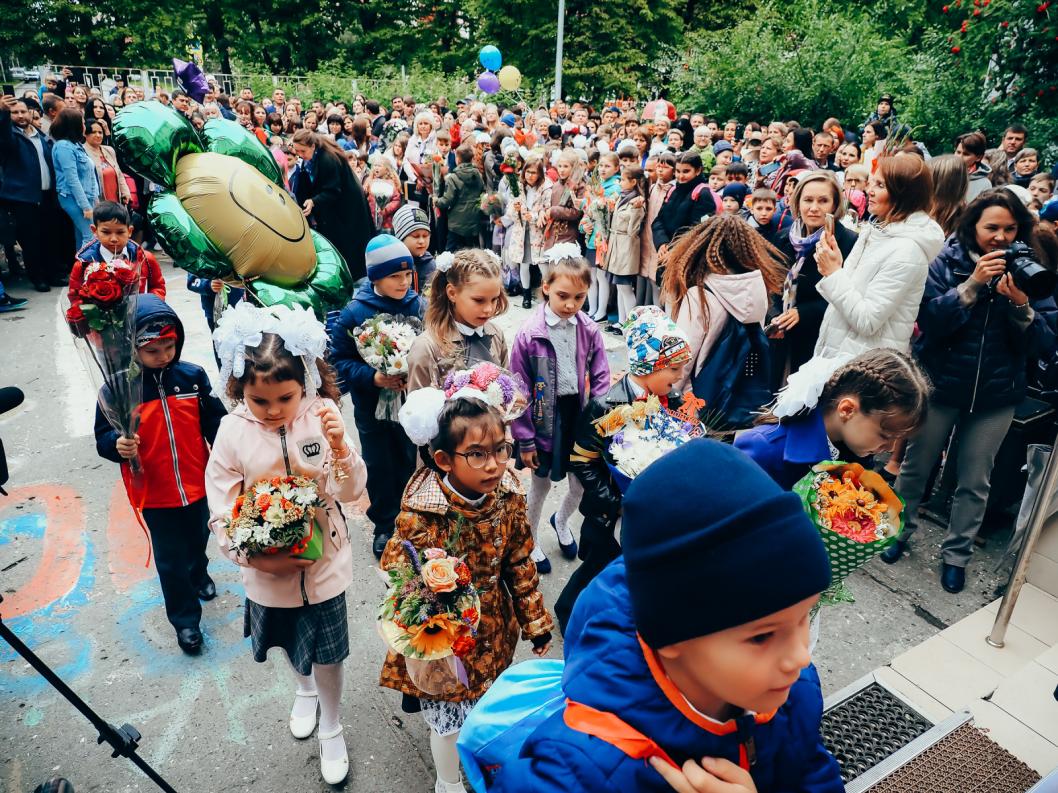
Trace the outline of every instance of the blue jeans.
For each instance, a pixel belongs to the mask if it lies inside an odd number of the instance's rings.
[[[58,200],[60,205],[73,222],[76,247],[78,251],[94,238],[90,228],[91,222],[88,218],[85,218],[82,210],[72,196],[59,195]]]

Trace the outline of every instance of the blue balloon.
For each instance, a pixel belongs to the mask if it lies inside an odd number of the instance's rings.
[[[498,48],[493,45],[486,45],[479,51],[479,61],[484,68],[489,71],[494,72],[498,71],[502,65],[502,57]]]

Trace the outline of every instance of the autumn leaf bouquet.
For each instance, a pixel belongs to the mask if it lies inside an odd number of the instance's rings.
[[[255,483],[237,498],[225,527],[230,547],[245,556],[260,554],[274,555],[288,549],[291,555],[310,560],[320,559],[323,554],[323,533],[316,521],[316,511],[322,504],[316,481],[308,476],[287,475],[263,479]]]
[[[824,605],[855,600],[843,582],[846,577],[894,542],[900,534],[904,503],[880,475],[856,463],[824,462],[817,465],[794,486],[794,492],[799,495],[806,510],[816,526],[826,547],[831,565],[833,582],[820,600]]]
[[[433,547],[419,551],[407,540],[402,545],[407,561],[389,568],[384,574],[388,577],[388,589],[378,611],[378,629],[390,649],[403,657],[411,681],[423,693],[437,695],[451,693],[469,684],[462,662],[476,647],[476,634],[480,619],[480,598],[471,581],[471,572],[464,561],[441,548]]]
[[[408,371],[408,356],[415,338],[424,330],[421,322],[418,318],[399,315],[379,314],[370,318],[351,332],[357,349],[366,364],[386,376],[406,376]],[[375,417],[380,420],[397,421],[401,402],[399,390],[384,387],[380,392]]]

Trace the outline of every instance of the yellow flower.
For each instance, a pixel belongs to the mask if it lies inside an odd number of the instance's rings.
[[[417,625],[411,626],[407,629],[409,636],[409,645],[422,655],[427,656],[450,648],[461,631],[462,627],[459,623],[455,622],[446,614],[432,616],[427,622]]]

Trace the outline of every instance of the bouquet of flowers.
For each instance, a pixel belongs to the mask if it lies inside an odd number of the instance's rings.
[[[487,192],[482,195],[480,206],[481,211],[489,217],[493,222],[502,216],[504,210],[502,198],[496,192],[491,193]]]
[[[322,503],[315,480],[305,476],[286,475],[258,481],[236,499],[225,529],[231,548],[247,556],[258,554],[276,554],[288,548],[292,555],[311,560],[320,559],[323,554],[323,531],[316,525],[315,510]]]
[[[816,526],[827,549],[834,581],[821,598],[822,603],[830,604],[855,600],[843,583],[846,577],[894,542],[901,531],[904,503],[878,473],[864,469],[862,465],[837,462],[822,462],[794,486],[794,492],[799,495],[806,510]]]
[[[613,198],[606,196],[603,186],[599,183],[591,191],[587,199],[586,216],[592,226],[595,233],[595,242],[597,253],[601,256],[605,255],[612,217],[616,202]]]
[[[94,262],[83,269],[83,282],[67,296],[66,319],[72,333],[81,343],[75,343],[98,395],[98,403],[105,417],[114,429],[129,439],[135,435],[139,422],[138,409],[142,401],[142,371],[135,353],[135,320],[140,277],[139,266],[123,257],[115,257],[110,263]],[[137,475],[142,472],[139,458],[129,460],[132,472]]]
[[[500,171],[504,176],[507,182],[512,197],[517,198],[520,194],[520,185],[518,175],[521,160],[516,148],[512,148],[507,154],[500,166]]]
[[[478,363],[474,368],[450,372],[446,378],[443,391],[447,400],[462,391],[464,395],[480,399],[498,410],[506,423],[522,415],[528,406],[528,390],[520,375],[503,369],[490,362]]]
[[[406,375],[408,368],[408,355],[415,338],[424,330],[421,322],[418,318],[381,314],[373,316],[351,332],[358,351],[365,363],[386,376]],[[381,390],[375,415],[378,420],[397,421],[401,402],[400,392],[394,389],[386,388]]]
[[[595,424],[600,435],[612,438],[608,451],[614,463],[607,463],[622,494],[626,491],[632,480],[663,455],[691,440],[704,435],[704,427],[691,417],[662,408],[657,396],[651,395],[645,400],[618,406],[597,420]]]
[[[405,665],[415,686],[426,694],[439,695],[453,692],[469,684],[462,662],[475,648],[477,630],[480,620],[480,598],[471,581],[471,573],[464,561],[441,548],[427,548],[420,552],[407,540],[402,545],[408,561],[385,571],[388,590],[379,608],[378,617],[379,631],[391,650],[405,658]]]

